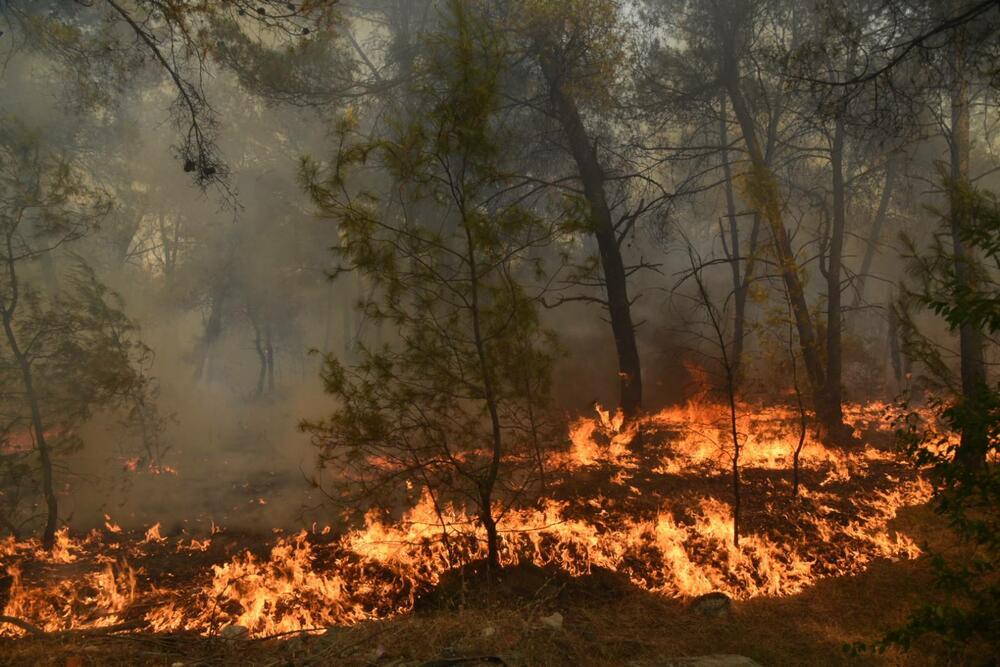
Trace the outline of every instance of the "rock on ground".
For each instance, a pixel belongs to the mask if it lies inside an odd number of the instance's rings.
[[[759,663],[747,657],[733,654],[716,654],[711,655],[671,659],[661,667],[762,667]]]

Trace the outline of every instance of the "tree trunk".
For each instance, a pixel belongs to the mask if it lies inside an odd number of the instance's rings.
[[[824,391],[826,387],[825,370],[818,336],[805,297],[799,270],[783,218],[781,198],[776,179],[770,168],[758,138],[753,116],[741,90],[739,70],[734,53],[726,52],[723,60],[721,78],[732,104],[751,162],[751,170],[746,179],[746,197],[763,217],[770,230],[778,267],[793,314],[807,376],[823,437],[827,439],[835,439],[844,433],[845,427],[837,412],[830,410]]]
[[[485,474],[479,481],[480,506],[479,510],[481,521],[487,534],[488,549],[487,564],[489,577],[491,572],[499,569],[499,557],[497,527],[492,514],[492,493],[498,477],[503,454],[503,436],[499,414],[499,406],[493,380],[493,368],[481,323],[478,264],[476,254],[477,250],[474,236],[468,222],[466,212],[463,208],[462,213],[462,223],[467,245],[469,275],[471,295],[469,308],[471,320],[473,338],[482,380],[482,390],[491,426],[491,458]]]
[[[497,526],[496,522],[492,515],[491,500],[491,495],[488,492],[481,497],[480,504],[481,504],[480,519],[487,536],[487,569],[488,576],[491,576],[500,570],[499,552],[499,542]]]
[[[267,389],[268,393],[273,393],[275,389],[274,368],[274,349],[272,337],[272,329],[269,322],[265,324],[265,350],[267,374]]]
[[[734,291],[734,302],[732,348],[732,361],[734,374],[739,375],[743,352],[745,331],[745,310],[747,291],[746,277],[741,276],[740,239],[731,168],[728,149],[728,121],[726,107],[726,96],[724,92],[720,97],[720,121],[719,130],[727,216],[730,241],[728,250]]]
[[[20,293],[12,235],[8,234],[6,238],[6,264],[9,301],[5,303],[0,303],[0,318],[11,354],[20,371],[26,397],[29,404],[32,425],[42,476],[42,488],[47,510],[47,515],[42,540],[43,547],[49,550],[53,547],[58,519],[58,504],[54,489],[51,453],[46,437],[39,399],[35,388],[30,359],[21,347],[14,329],[14,318],[18,305]]]
[[[205,324],[203,336],[198,345],[198,359],[195,374],[195,379],[211,379],[211,357],[214,346],[221,335],[223,323],[223,311],[226,300],[226,287],[220,279],[217,284],[212,287],[210,295],[210,312]]]
[[[956,35],[953,47],[953,66],[951,88],[951,150],[950,219],[955,275],[959,288],[973,289],[973,277],[970,265],[970,254],[961,238],[961,231],[970,223],[970,213],[962,198],[962,190],[969,186],[970,128],[969,89],[965,74],[965,32],[961,28]],[[959,328],[962,403],[975,410],[980,402],[986,381],[982,332],[972,324],[963,324]],[[970,469],[983,465],[988,445],[987,434],[983,428],[969,428],[963,430],[956,458]]]
[[[898,157],[894,154],[890,154],[887,159],[886,166],[885,180],[878,208],[873,221],[870,235],[867,244],[858,276],[852,307],[857,309],[862,303],[866,284],[884,224],[888,216],[888,209],[891,201],[895,178],[896,168]]]
[[[49,551],[53,546],[58,519],[58,504],[54,489],[51,453],[46,437],[39,400],[34,385],[31,365],[20,346],[13,328],[13,308],[4,309],[2,315],[3,327],[11,353],[20,371],[25,392],[29,405],[32,427],[42,475],[42,488],[47,510],[47,516],[42,538],[43,547]]]
[[[574,100],[563,90],[557,66],[543,56],[541,64],[556,115],[565,134],[589,205],[594,235],[598,245],[606,290],[608,310],[615,342],[619,369],[620,401],[619,406],[627,420],[635,418],[642,408],[642,384],[640,363],[627,288],[627,279],[623,261],[604,187],[605,176]]]
[[[851,439],[851,431],[843,422],[842,399],[842,336],[841,287],[843,249],[846,221],[846,197],[843,162],[845,139],[845,126],[842,114],[836,116],[831,151],[831,161],[833,200],[833,211],[826,276],[827,297],[826,356],[825,381],[816,404],[817,417],[826,430],[826,436],[835,441],[845,441]]]
[[[733,546],[739,548],[741,521],[741,491],[740,462],[741,446],[737,426],[737,413],[735,392],[736,392],[733,369],[723,347],[723,359],[725,366],[728,402],[730,415],[730,432],[733,447],[732,468],[733,510]]]
[[[259,367],[255,393],[256,398],[262,396],[264,391],[267,368],[267,357],[265,352],[259,327],[254,319],[251,317],[251,325],[254,330],[254,344],[259,363]]]
[[[896,310],[895,298],[888,304],[888,338],[890,362],[893,374],[893,377],[898,387],[902,383],[904,375],[901,354],[899,323],[898,316]]]

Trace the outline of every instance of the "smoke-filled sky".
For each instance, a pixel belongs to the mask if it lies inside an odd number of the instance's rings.
[[[68,272],[84,264],[102,286],[120,295],[120,313],[132,324],[147,423],[124,400],[75,395],[85,384],[65,385],[69,372],[47,371],[42,408],[51,421],[60,520],[83,527],[100,524],[107,513],[118,523],[204,531],[213,523],[239,528],[335,522],[323,485],[314,487],[316,450],[298,423],[322,418],[337,406],[319,377],[325,354],[351,366],[369,349],[399,344],[401,326],[377,320],[358,306],[382,289],[373,277],[357,271],[331,277],[342,264],[343,224],[307,189],[302,160],[330,161],[344,145],[340,125],[350,119],[352,142],[371,148],[341,186],[356,199],[371,195],[382,215],[442,226],[451,214],[417,185],[401,186],[400,167],[379,150],[425,140],[435,119],[471,113],[461,58],[479,63],[491,88],[488,130],[500,138],[486,155],[493,180],[480,212],[519,204],[542,220],[574,222],[514,262],[544,327],[553,334],[550,411],[559,422],[620,401],[628,369],[607,267],[618,261],[642,372],[642,406],[649,409],[720,391],[738,339],[742,397],[749,401],[784,401],[790,393],[790,358],[807,386],[801,327],[784,270],[793,262],[821,364],[829,364],[830,261],[839,266],[841,381],[845,401],[889,399],[930,373],[906,353],[892,308],[914,276],[907,255],[933,249],[948,202],[941,176],[953,159],[955,73],[944,54],[951,32],[896,63],[885,54],[938,19],[934,2],[785,2],[687,3],[665,0],[451,3],[428,0],[359,0],[336,3],[228,3],[171,17],[159,2],[80,3],[15,0],[0,4],[0,125],[5,145],[40,175],[32,182],[23,166],[1,165],[4,193],[35,191],[22,233],[35,254],[18,265],[25,337],[48,321],[24,304],[37,302],[67,313]],[[972,108],[966,177],[987,192],[998,188],[995,73],[989,73],[994,15],[967,27],[966,103]],[[15,443],[31,442],[28,412],[11,348],[0,346],[3,380],[4,514],[34,526],[40,511],[32,461]],[[77,176],[61,210],[101,200],[101,213],[42,253],[60,167]],[[913,313],[913,321],[938,349],[945,368],[957,369],[958,340],[929,313]],[[597,182],[620,257],[612,259],[599,237]],[[776,250],[773,208],[787,234],[789,257]],[[766,165],[774,195],[763,194],[759,175]],[[78,360],[77,372],[112,363]],[[524,270],[537,260],[545,274]]]

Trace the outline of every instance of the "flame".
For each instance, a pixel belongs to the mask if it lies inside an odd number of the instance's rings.
[[[157,522],[146,531],[143,541],[144,544],[155,543],[161,543],[166,540],[160,534],[160,522]]]
[[[931,486],[892,452],[868,445],[847,449],[828,449],[808,434],[800,458],[804,478],[799,498],[791,499],[786,477],[799,437],[796,412],[783,407],[739,405],[738,430],[743,446],[740,465],[762,471],[778,480],[767,493],[749,489],[747,498],[768,521],[749,521],[737,548],[733,543],[730,498],[690,493],[670,494],[679,476],[723,481],[731,464],[726,407],[690,402],[626,424],[621,415],[598,407],[596,416],[578,419],[570,425],[567,450],[550,456],[548,464],[555,480],[550,497],[536,506],[508,509],[501,522],[501,562],[507,566],[522,562],[557,566],[575,576],[600,567],[620,572],[638,587],[666,596],[687,597],[720,590],[737,599],[796,594],[825,577],[861,572],[874,558],[905,559],[921,555],[914,540],[889,528],[899,508],[928,501]],[[166,632],[186,630],[211,635],[238,625],[254,638],[323,628],[408,612],[422,592],[432,589],[448,569],[485,556],[485,537],[469,509],[446,504],[437,508],[427,489],[397,521],[371,511],[361,527],[338,534],[327,526],[289,535],[277,531],[268,548],[243,549],[235,555],[213,543],[234,541],[213,523],[210,537],[163,537],[157,522],[142,534],[125,532],[105,515],[106,532],[75,538],[62,528],[51,553],[44,552],[36,540],[0,539],[0,550],[13,584],[2,614],[21,618],[48,630],[113,626],[127,619],[141,629]],[[199,573],[182,580],[129,565],[154,555],[205,562]],[[847,418],[859,432],[885,427],[891,415],[887,405],[849,406]],[[627,448],[640,427],[646,436],[640,453]],[[581,479],[592,485],[581,495],[572,484]],[[1,625],[0,634],[21,634],[15,626]],[[35,561],[46,562],[49,572],[40,577]]]
[[[176,550],[179,552],[185,551],[192,552],[203,552],[207,550],[211,544],[212,540],[208,538],[200,540],[192,538],[187,546],[179,541]]]
[[[121,532],[121,528],[118,524],[114,523],[109,515],[105,513],[104,517],[105,521],[105,528],[111,533],[116,534]]]
[[[99,570],[85,574],[80,581],[70,577],[46,589],[25,587],[20,567],[12,566],[6,570],[11,580],[8,601],[4,609],[4,615],[29,619],[44,631],[59,631],[80,628],[99,628],[112,626],[122,621],[122,614],[135,602],[137,583],[136,571],[125,561],[116,566],[109,563]]]
[[[72,552],[77,548],[70,538],[68,526],[56,530],[53,548],[47,553],[39,546],[36,553],[39,558],[47,560],[54,563],[71,563],[77,560],[77,556]]]

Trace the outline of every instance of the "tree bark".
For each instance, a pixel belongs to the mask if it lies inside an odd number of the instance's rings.
[[[890,154],[887,159],[886,166],[885,180],[877,211],[873,220],[871,232],[867,244],[858,276],[852,307],[857,308],[862,304],[866,284],[884,224],[888,216],[888,212],[894,186],[898,157],[894,154]]]
[[[831,148],[831,158],[833,209],[826,277],[827,296],[826,363],[824,382],[816,408],[818,418],[835,440],[848,440],[851,432],[843,422],[842,399],[842,339],[841,284],[844,236],[846,223],[846,195],[844,179],[844,167],[845,125],[841,110],[834,122],[834,131]]]
[[[254,331],[254,344],[259,363],[259,368],[255,392],[255,396],[259,397],[263,395],[265,386],[265,381],[268,363],[261,335],[260,328],[255,320],[251,316],[251,325]]]
[[[832,438],[843,431],[843,422],[837,422],[834,415],[821,413],[824,403],[825,374],[819,339],[806,301],[798,267],[782,215],[780,193],[759,141],[752,114],[742,93],[738,66],[732,53],[728,53],[724,58],[721,77],[743,135],[743,139],[751,162],[751,171],[747,176],[747,197],[763,217],[771,232],[773,247],[782,279],[794,318],[807,376],[824,437]]]
[[[901,354],[899,323],[896,307],[895,298],[893,298],[888,305],[888,338],[890,362],[895,382],[899,385],[902,383],[904,375]]]
[[[42,475],[42,488],[47,510],[46,523],[43,531],[42,542],[44,548],[49,550],[53,548],[58,519],[58,504],[54,489],[51,451],[46,436],[41,412],[40,401],[34,385],[34,381],[30,360],[20,346],[14,327],[13,321],[19,297],[19,285],[14,262],[14,254],[10,237],[7,238],[7,265],[9,288],[11,292],[10,301],[0,307],[0,318],[11,354],[18,366],[30,411],[32,427]]]
[[[268,321],[265,325],[265,351],[267,374],[267,391],[273,394],[275,388],[274,365],[274,349],[272,335],[272,329],[271,325]]]
[[[642,383],[640,362],[627,287],[627,277],[605,191],[605,176],[574,100],[564,89],[555,63],[543,55],[541,65],[555,113],[567,139],[589,205],[594,236],[598,245],[606,290],[607,304],[616,348],[619,370],[620,408],[628,421],[635,418],[642,409]]]
[[[970,254],[961,237],[961,232],[970,222],[970,213],[963,200],[962,191],[969,186],[970,131],[969,87],[965,72],[965,40],[964,29],[960,29],[956,34],[952,49],[951,114],[951,158],[950,171],[951,181],[949,191],[950,219],[955,276],[960,288],[973,289],[973,277],[970,265]],[[960,368],[963,404],[975,410],[981,399],[986,381],[982,333],[975,325],[964,324],[959,327]],[[983,466],[988,445],[987,434],[983,428],[964,428],[956,458],[969,468]]]
[[[479,481],[480,507],[480,519],[487,534],[488,552],[487,558],[488,578],[491,572],[499,569],[499,548],[496,522],[492,514],[492,493],[498,477],[503,454],[503,437],[499,413],[498,401],[493,379],[493,367],[487,347],[487,339],[482,330],[480,305],[478,264],[476,254],[477,250],[474,236],[463,207],[462,213],[462,223],[467,245],[470,288],[471,292],[469,308],[474,342],[481,375],[483,396],[491,423],[491,452],[490,461],[485,474]]]
[[[733,331],[732,340],[732,362],[734,374],[739,376],[744,344],[745,328],[745,309],[748,287],[745,276],[741,276],[740,238],[734,192],[731,166],[729,162],[728,139],[728,122],[726,106],[726,96],[724,92],[720,97],[720,118],[719,131],[727,216],[730,239],[729,252],[734,295]]]
[[[212,379],[212,370],[211,366],[213,347],[221,336],[223,323],[223,312],[227,295],[227,290],[224,282],[220,279],[217,284],[212,287],[210,294],[210,312],[205,324],[203,335],[198,347],[198,360],[196,366],[195,379]]]

